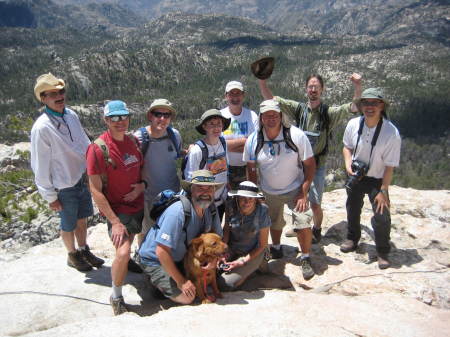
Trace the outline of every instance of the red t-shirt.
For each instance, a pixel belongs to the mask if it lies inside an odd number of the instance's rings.
[[[104,192],[112,209],[116,213],[133,214],[143,209],[144,203],[144,197],[143,193],[133,201],[127,203],[123,199],[124,195],[132,191],[131,184],[138,183],[141,179],[141,171],[143,164],[143,157],[136,144],[129,136],[125,136],[124,141],[118,141],[112,138],[108,130],[100,136],[105,142],[109,150],[109,156],[116,165],[116,169],[110,164],[106,164],[104,159],[102,150],[95,144],[90,144],[86,153],[87,163],[87,175],[95,175],[106,174],[107,178],[107,188]]]

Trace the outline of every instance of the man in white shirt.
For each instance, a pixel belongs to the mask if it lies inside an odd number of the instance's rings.
[[[270,231],[272,241],[271,252],[273,258],[282,258],[283,254],[280,242],[282,231],[285,224],[283,212],[286,203],[292,212],[292,220],[302,252],[301,261],[302,272],[305,280],[312,278],[315,274],[312,268],[309,254],[311,246],[312,234],[310,226],[310,217],[308,222],[304,213],[309,207],[308,194],[315,172],[315,160],[310,143],[305,133],[296,127],[290,125],[285,115],[281,113],[279,104],[274,100],[266,100],[260,104],[260,123],[259,130],[251,134],[247,139],[244,150],[244,159],[247,163],[248,178],[256,184],[257,180],[256,166],[258,166],[260,185],[269,208],[269,214],[272,223]]]
[[[35,97],[45,105],[40,116],[33,125],[31,132],[31,166],[35,176],[35,182],[42,197],[48,202],[51,209],[58,212],[61,219],[60,234],[68,253],[67,265],[81,271],[89,271],[93,266],[98,268],[102,266],[105,261],[92,254],[86,242],[87,232],[87,217],[93,215],[93,209],[91,196],[87,187],[85,153],[90,142],[75,112],[65,106],[65,82],[49,73],[38,77],[34,89]],[[75,249],[75,238],[79,248]]]
[[[357,104],[364,116],[350,120],[345,131],[343,140],[344,144],[343,153],[347,172],[349,176],[346,186],[348,199],[346,203],[348,232],[347,239],[340,247],[342,252],[346,253],[356,249],[361,236],[360,218],[364,195],[368,195],[373,209],[374,215],[371,222],[373,227],[379,268],[384,270],[390,266],[388,255],[390,251],[390,230],[391,222],[389,209],[390,203],[388,189],[392,179],[394,167],[398,167],[400,158],[401,139],[397,129],[386,117],[386,113],[389,103],[379,88],[369,88],[364,91],[360,99],[356,100]]]
[[[221,114],[226,118],[230,118],[231,122],[228,128],[223,133],[227,145],[228,173],[228,180],[232,190],[236,190],[241,182],[246,181],[246,164],[242,158],[245,142],[248,136],[258,128],[258,117],[255,112],[243,106],[243,102],[245,97],[245,91],[242,83],[237,81],[232,81],[227,83],[225,90],[225,98],[228,104],[226,108],[220,110]]]

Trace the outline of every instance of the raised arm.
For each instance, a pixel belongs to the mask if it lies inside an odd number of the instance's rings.
[[[351,82],[352,81],[354,89],[354,93],[353,100],[359,99],[361,97],[362,91],[362,77],[361,75],[357,73],[353,73],[350,77]],[[351,106],[351,110],[353,113],[358,112],[358,108],[355,103],[352,103]]]
[[[261,94],[263,96],[264,100],[272,99],[273,97],[273,95],[270,89],[267,85],[267,80],[258,80],[258,82]]]

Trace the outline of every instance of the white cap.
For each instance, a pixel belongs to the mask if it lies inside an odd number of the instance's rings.
[[[227,93],[234,89],[237,89],[243,92],[244,90],[243,84],[241,82],[235,81],[232,81],[228,82],[225,89],[225,93]]]
[[[260,113],[263,114],[264,112],[271,111],[281,112],[281,110],[278,102],[272,99],[268,100],[266,100],[261,103],[260,106]]]

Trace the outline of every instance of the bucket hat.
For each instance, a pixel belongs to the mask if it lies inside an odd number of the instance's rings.
[[[274,63],[275,61],[273,57],[265,57],[256,61],[251,64],[251,70],[255,77],[262,80],[266,79],[270,77],[273,71],[274,67]]]
[[[148,113],[149,113],[156,109],[161,108],[165,108],[169,110],[172,114],[172,118],[175,117],[176,113],[176,111],[173,106],[173,105],[170,101],[166,99],[161,98],[159,99],[155,99],[151,104],[147,112]]]
[[[220,111],[216,109],[210,109],[203,113],[200,119],[200,123],[195,127],[198,132],[203,135],[207,134],[203,127],[203,124],[208,120],[215,117],[219,117],[222,118],[223,122],[223,126],[222,131],[225,131],[229,126],[231,121],[230,118],[226,118],[222,115]]]
[[[181,180],[181,185],[184,190],[189,192],[193,184],[198,185],[204,185],[213,186],[217,189],[223,186],[225,184],[223,183],[216,183],[215,181],[215,177],[210,170],[197,170],[192,173],[192,177],[190,181],[186,180]]]
[[[60,90],[64,88],[65,84],[64,80],[56,78],[53,74],[49,73],[48,74],[44,74],[39,76],[36,80],[35,86],[34,89],[35,96],[39,102],[43,102],[41,100],[41,94],[46,91],[51,90]]]
[[[388,100],[385,97],[383,90],[380,88],[369,88],[365,90],[362,93],[361,97],[357,99],[353,102],[359,105],[362,99],[378,99],[384,102],[384,111],[386,112],[390,104]]]
[[[262,193],[260,193],[258,187],[252,182],[248,181],[244,181],[239,184],[237,191],[231,191],[227,194],[232,197],[236,196],[240,196],[254,198],[262,198],[264,197]]]

